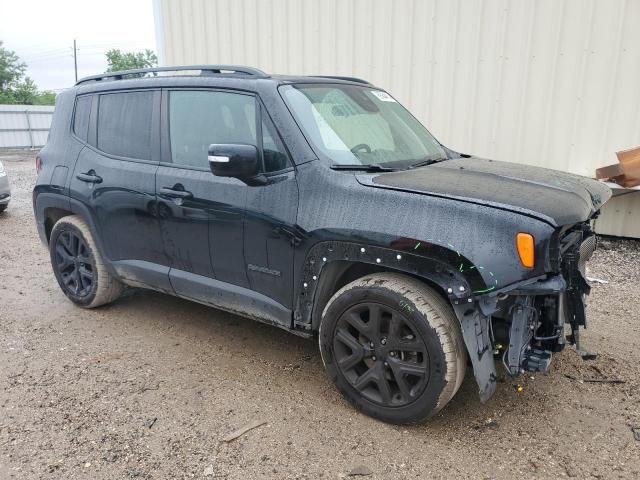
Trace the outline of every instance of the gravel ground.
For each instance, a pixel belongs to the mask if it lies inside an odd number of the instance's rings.
[[[61,293],[52,274],[47,253],[38,240],[32,212],[31,191],[34,180],[33,154],[3,155],[15,195],[6,213],[0,216],[0,478],[112,479],[117,478],[299,478],[397,478],[640,478],[640,441],[634,439],[632,427],[640,427],[640,312],[640,242],[604,239],[590,264],[590,275],[608,282],[595,284],[588,309],[589,327],[583,336],[587,348],[600,353],[596,361],[583,362],[570,347],[556,357],[548,374],[504,381],[488,404],[480,404],[470,375],[455,398],[434,420],[417,426],[400,427],[383,424],[355,412],[327,381],[315,343],[276,329],[193,303],[151,292],[135,291],[111,306],[90,311],[75,308]],[[230,442],[220,441],[226,434],[258,420],[267,423]],[[583,379],[622,379],[625,383],[589,383]]]

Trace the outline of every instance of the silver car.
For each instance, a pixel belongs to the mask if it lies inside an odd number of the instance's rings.
[[[10,186],[7,174],[4,166],[0,160],[0,213],[6,209],[11,198],[11,193]]]

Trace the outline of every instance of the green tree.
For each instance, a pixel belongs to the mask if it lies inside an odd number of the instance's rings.
[[[148,49],[144,50],[144,52],[124,52],[118,49],[112,49],[106,52],[108,67],[106,71],[110,72],[135,69],[148,68],[157,65],[157,57],[153,51]]]
[[[56,93],[52,91],[45,90],[38,93],[38,95],[34,101],[34,105],[55,105]]]
[[[3,42],[0,40],[0,104],[55,105],[55,93],[49,91],[39,92],[37,86],[31,78],[25,75],[27,65],[19,59],[16,53],[3,47]]]
[[[0,105],[7,104],[5,105],[16,104],[15,99],[13,95],[13,92],[9,90],[3,90],[5,91],[0,91]]]
[[[24,75],[26,68],[26,64],[20,60],[16,53],[3,47],[3,43],[0,39],[0,93],[4,93],[16,84]]]
[[[13,94],[14,98],[16,104],[33,105],[38,97],[38,90],[36,85],[31,78],[27,76],[24,80],[18,83],[13,90]]]

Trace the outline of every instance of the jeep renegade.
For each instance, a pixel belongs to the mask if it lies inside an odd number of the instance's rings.
[[[597,243],[589,224],[612,192],[596,181],[567,173],[463,155],[441,144],[387,92],[360,79],[345,77],[302,77],[271,75],[249,67],[215,65],[161,68],[111,73],[85,78],[58,96],[49,140],[36,159],[38,175],[32,198],[40,237],[49,250],[53,271],[63,293],[80,307],[91,308],[115,301],[127,286],[151,289],[199,302],[318,339],[322,358],[330,379],[355,406],[370,415],[391,423],[418,422],[439,412],[459,389],[469,362],[483,402],[495,391],[498,367],[511,375],[548,370],[552,356],[568,343],[579,345],[579,328],[586,325],[584,300],[589,291],[584,268]]]

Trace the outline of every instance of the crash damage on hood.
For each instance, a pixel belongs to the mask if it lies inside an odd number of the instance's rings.
[[[584,359],[593,358],[592,354],[583,349],[580,340],[580,327],[586,327],[585,304],[590,288],[586,279],[585,264],[596,248],[596,239],[589,222],[597,216],[600,208],[611,196],[611,190],[599,182],[579,176],[547,169],[465,156],[414,169],[356,175],[357,181],[364,186],[451,199],[519,214],[542,221],[554,228],[556,233],[549,249],[550,272],[468,298],[452,298],[452,305],[459,319],[478,385],[481,400],[485,401],[493,395],[497,383],[496,363],[501,362],[509,374],[516,375],[528,372],[544,372],[550,367],[552,354],[563,349],[567,343],[574,344]],[[566,326],[571,332],[565,333]]]
[[[571,174],[543,168],[496,161],[474,157],[467,157],[444,161],[425,167],[371,175],[361,174],[356,177],[361,184],[381,188],[387,188],[435,196],[442,196],[462,201],[490,206],[538,218],[555,227],[585,221],[592,217],[611,196],[611,191],[607,186],[597,181]]]

